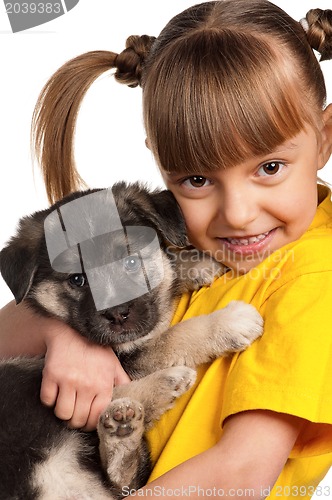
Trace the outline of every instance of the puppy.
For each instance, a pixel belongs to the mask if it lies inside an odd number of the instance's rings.
[[[40,402],[39,395],[44,360],[20,358],[0,362],[0,470],[1,484],[0,499],[112,499],[121,497],[124,486],[136,489],[145,484],[151,469],[144,433],[195,381],[195,367],[223,355],[243,350],[262,333],[262,319],[253,307],[240,302],[233,302],[224,309],[169,327],[177,299],[185,291],[192,290],[210,282],[223,269],[217,263],[188,246],[183,218],[174,198],[169,191],[148,192],[142,185],[118,183],[112,189],[84,191],[72,194],[50,208],[22,219],[17,233],[0,253],[0,271],[18,303],[23,300],[39,314],[61,319],[91,341],[113,348],[133,383],[115,388],[112,401],[100,417],[97,433],[87,433],[71,430]]]

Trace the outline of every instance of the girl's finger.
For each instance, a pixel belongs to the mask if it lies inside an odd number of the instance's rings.
[[[43,404],[50,407],[54,406],[56,402],[58,396],[59,388],[57,383],[53,382],[47,381],[47,379],[43,378],[42,381],[40,393],[40,398]]]
[[[114,376],[114,385],[120,385],[129,383],[131,381],[128,375],[124,370],[120,364],[119,363],[116,367],[116,370]]]
[[[83,429],[84,431],[88,432],[96,429],[100,415],[104,411],[111,401],[112,395],[106,394],[99,394],[93,401],[91,405],[90,412],[86,424]]]
[[[64,388],[59,387],[59,390],[54,411],[55,414],[59,419],[67,421],[71,420],[74,413],[76,402],[76,390]]]
[[[77,392],[76,395],[75,407],[74,408],[73,413],[68,424],[70,428],[78,429],[85,428],[89,421],[91,412],[92,404],[93,406],[94,397],[84,392]],[[88,430],[92,430],[96,428],[96,424],[94,426]]]

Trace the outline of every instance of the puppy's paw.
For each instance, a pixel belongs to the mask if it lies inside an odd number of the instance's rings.
[[[191,268],[187,270],[189,281],[190,279],[190,287],[195,290],[203,286],[209,285],[213,282],[216,277],[221,276],[226,268],[221,264],[217,262],[209,256],[203,256],[201,260],[195,263]]]
[[[112,401],[105,411],[100,415],[98,426],[98,431],[99,437],[107,435],[121,438],[125,438],[131,435],[134,431],[143,432],[144,424],[144,410],[141,404],[129,398],[123,398]]]
[[[214,260],[211,256],[196,249],[187,250],[186,248],[177,253],[177,266],[176,271],[181,282],[185,290],[195,290],[205,285],[209,285],[213,282],[215,278],[221,275],[225,272],[225,266]]]
[[[151,389],[149,397],[145,402],[145,421],[148,425],[152,421],[159,419],[164,412],[172,407],[177,398],[190,389],[196,380],[196,371],[191,368],[184,366],[176,366],[167,368],[154,373],[153,376],[153,386]]]
[[[232,301],[223,309],[216,311],[212,314],[217,325],[220,325],[219,333],[221,342],[221,348],[224,348],[227,353],[236,352],[244,350],[255,340],[263,334],[263,319],[254,306],[240,301]]]
[[[165,381],[165,389],[166,393],[169,390],[173,398],[177,398],[187,391],[194,383],[196,379],[196,372],[194,369],[184,366],[174,366],[160,371],[162,377]]]

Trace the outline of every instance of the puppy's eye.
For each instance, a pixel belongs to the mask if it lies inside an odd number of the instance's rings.
[[[86,283],[86,277],[83,275],[85,274],[75,274],[71,276],[70,275],[69,281],[70,285],[74,287],[83,287]]]
[[[138,270],[141,266],[141,264],[140,260],[138,256],[132,256],[134,255],[130,256],[129,256],[124,259],[124,267],[126,271],[130,272],[134,272]]]

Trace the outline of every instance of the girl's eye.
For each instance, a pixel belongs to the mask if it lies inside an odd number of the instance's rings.
[[[183,181],[183,185],[190,188],[194,187],[195,188],[199,188],[207,186],[209,182],[207,178],[202,176],[196,175],[198,176],[192,176],[188,178]]]
[[[284,166],[281,162],[270,162],[261,166],[258,171],[258,175],[263,176],[272,176],[277,174],[280,173]]]

